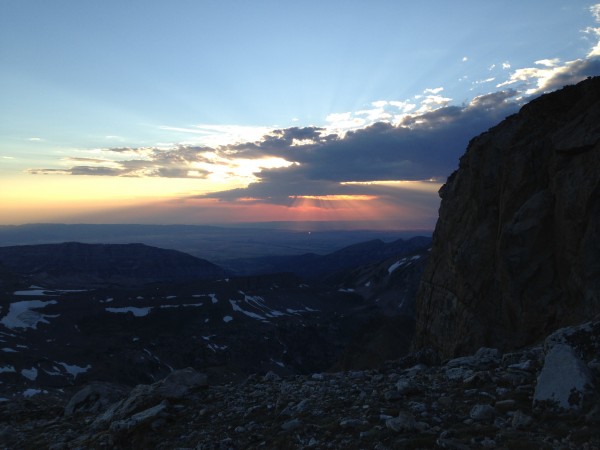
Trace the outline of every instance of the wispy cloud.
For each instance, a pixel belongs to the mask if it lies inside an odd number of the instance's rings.
[[[584,79],[589,76],[597,75],[600,71],[600,58],[594,56],[593,58],[581,59],[565,62],[564,63],[557,59],[550,59],[535,61],[537,67],[533,67],[517,69],[512,73],[507,81],[498,84],[497,87],[501,88],[521,82],[523,84],[519,88],[527,95],[531,95],[550,91],[567,84],[574,84]]]
[[[197,124],[183,127],[163,125],[158,128],[161,130],[179,133],[183,136],[180,142],[192,145],[205,145],[215,147],[234,143],[257,140],[270,131],[274,127],[258,126],[222,125],[205,124]]]
[[[588,35],[595,39],[595,44],[588,54],[588,58],[591,57],[600,57],[600,25],[595,27],[587,27],[583,32]],[[600,3],[590,6],[590,11],[595,20],[597,24],[600,24]]]
[[[567,84],[574,84],[589,76],[594,76],[600,74],[600,26],[588,27],[581,31],[592,39],[592,47],[586,57],[570,61],[562,61],[558,58],[548,58],[535,61],[533,67],[519,68],[512,72],[507,80],[498,84],[498,88],[521,83],[519,89],[523,91],[525,95],[532,95],[550,91]],[[590,6],[589,10],[596,23],[600,24],[600,3]],[[510,69],[511,65],[507,62],[502,64],[502,69]]]

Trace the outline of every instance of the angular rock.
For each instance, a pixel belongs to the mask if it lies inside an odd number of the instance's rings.
[[[503,413],[514,410],[516,405],[516,401],[513,399],[507,399],[505,400],[497,401],[494,406],[497,411]]]
[[[157,384],[156,389],[157,395],[165,398],[174,399],[184,398],[189,392],[196,389],[205,388],[208,386],[208,378],[206,374],[200,373],[189,367],[184,369],[174,371]]]
[[[501,358],[501,354],[498,349],[481,347],[474,355],[455,358],[446,363],[446,367],[450,368],[459,367],[476,367],[485,365],[495,363]]]
[[[548,402],[551,406],[555,406],[561,409],[577,411],[581,409],[586,399],[592,395],[593,378],[587,366],[568,344],[554,344],[546,356],[543,368],[538,378],[533,399],[534,407],[541,407],[543,402]]]
[[[165,411],[168,405],[168,404],[165,400],[159,404],[140,412],[133,415],[129,418],[122,420],[118,420],[111,423],[110,427],[110,431],[118,431],[129,430],[140,425],[149,421],[155,418]]]
[[[343,428],[359,428],[368,425],[369,422],[363,419],[347,418],[340,420],[339,425]]]
[[[396,390],[402,395],[408,395],[416,393],[419,390],[417,385],[409,380],[403,379],[401,379],[397,381],[396,386]]]
[[[128,396],[124,399],[112,404],[105,412],[98,416],[92,424],[92,429],[101,429],[106,427],[116,420],[122,420],[150,406],[150,404],[154,399],[152,387],[148,385],[138,385],[132,389]]]
[[[522,429],[527,428],[531,426],[533,422],[533,418],[519,410],[514,413],[511,422],[511,426],[516,429]]]
[[[464,380],[470,377],[474,374],[473,370],[461,367],[453,367],[455,368],[450,368],[445,371],[446,377],[450,380]]]
[[[495,409],[491,406],[487,404],[480,404],[473,406],[469,414],[469,415],[473,420],[482,421],[486,421],[493,420],[496,414]]]
[[[387,428],[397,432],[409,432],[415,430],[416,424],[415,419],[413,415],[409,413],[401,412],[398,416],[386,420],[385,424]]]
[[[295,418],[285,422],[281,425],[282,430],[287,431],[292,431],[301,427],[303,422],[299,419]]]
[[[122,398],[127,394],[127,390],[121,386],[109,383],[101,382],[94,382],[78,391],[73,395],[65,407],[64,415],[68,417],[77,412],[82,412],[97,413],[105,411],[109,405],[117,401]]]

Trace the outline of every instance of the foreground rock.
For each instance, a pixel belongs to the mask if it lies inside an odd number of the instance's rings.
[[[596,387],[600,373],[597,357],[600,352],[600,321],[563,329],[548,338],[545,344],[502,355],[497,349],[483,348],[470,356],[451,360],[441,365],[430,365],[434,359],[427,351],[389,362],[382,369],[282,377],[269,373],[263,376],[253,375],[240,383],[209,385],[205,376],[189,368],[173,372],[162,381],[149,385],[138,385],[111,404],[88,402],[93,407],[82,407],[85,399],[100,392],[116,395],[121,391],[113,386],[81,390],[71,396],[55,391],[25,399],[0,403],[0,435],[5,448],[98,449],[239,449],[268,448],[391,449],[395,448],[436,449],[506,448],[600,449],[600,411],[594,402],[581,402],[577,408],[560,408],[556,403],[535,401],[534,396],[546,381],[542,375],[552,361],[554,349],[567,346],[576,354]],[[570,366],[555,365],[557,378],[570,378]],[[589,387],[588,395],[597,396],[597,388]]]
[[[447,358],[473,352],[479,347],[518,348],[541,339],[554,329],[584,320],[600,312],[600,190],[597,180],[600,169],[600,76],[536,99],[489,131],[472,140],[456,171],[440,191],[442,201],[428,265],[425,270],[417,303],[416,348],[434,346]]]

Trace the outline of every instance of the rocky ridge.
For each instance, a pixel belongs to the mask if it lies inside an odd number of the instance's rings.
[[[600,312],[600,146],[600,77],[595,77],[535,99],[492,129],[472,140],[457,169],[440,191],[442,201],[430,258],[423,276],[417,302],[417,323],[415,348],[434,347],[446,358],[472,352],[483,345],[507,349],[531,344],[559,327],[578,323]]]
[[[226,272],[221,268],[205,260],[174,250],[162,249],[141,244],[87,244],[75,242],[69,242],[60,244],[48,244],[0,247],[0,264],[7,270],[17,275],[27,277],[30,282],[50,287],[59,286],[82,287],[88,289],[95,286],[105,286],[109,284],[128,285],[140,285],[150,282],[178,282],[202,279],[212,279],[225,276]]]
[[[600,406],[592,385],[600,374],[600,321],[558,330],[541,344],[503,355],[498,349],[480,348],[475,354],[450,360],[439,365],[433,352],[423,351],[388,363],[380,369],[281,377],[271,372],[264,375],[251,375],[244,382],[212,385],[206,376],[191,369],[174,371],[163,380],[149,385],[139,385],[130,390],[106,383],[94,383],[76,392],[53,391],[27,399],[0,403],[0,436],[5,448],[38,449],[106,449],[153,448],[160,449],[345,448],[469,449],[475,448],[524,449],[600,449]],[[556,348],[563,355],[556,358]]]

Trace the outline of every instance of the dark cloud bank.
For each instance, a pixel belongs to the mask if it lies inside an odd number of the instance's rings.
[[[217,155],[224,164],[240,159],[259,159],[267,157],[279,157],[294,163],[287,168],[265,169],[256,174],[259,180],[244,188],[207,194],[197,198],[213,198],[228,202],[240,199],[278,204],[291,204],[295,196],[375,194],[391,199],[398,191],[379,185],[355,184],[341,184],[345,182],[364,182],[382,180],[436,180],[441,183],[458,165],[458,161],[471,139],[517,111],[520,106],[532,98],[521,98],[517,87],[481,96],[462,106],[448,106],[417,116],[409,116],[397,125],[380,122],[358,130],[348,132],[342,137],[317,127],[291,128],[275,130],[258,141],[220,147],[215,149],[206,147],[182,146],[169,150],[120,148],[108,149],[117,154],[143,155],[143,157],[101,165],[78,165],[65,169],[31,169],[31,173],[64,173],[74,175],[180,177],[205,178],[210,171],[196,169],[193,163],[214,162],[208,155]],[[599,58],[573,63],[569,71],[561,73],[546,83],[546,90],[554,89],[600,71]],[[437,197],[428,193],[403,191],[402,200],[414,206],[422,202],[437,202]]]

